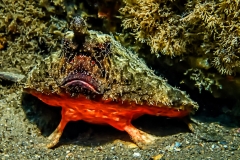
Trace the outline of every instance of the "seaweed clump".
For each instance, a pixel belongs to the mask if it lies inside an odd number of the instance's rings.
[[[124,29],[130,29],[137,40],[143,43],[147,43],[151,47],[151,52],[157,55],[161,54],[168,55],[172,57],[178,55],[185,56],[184,52],[193,55],[197,58],[200,57],[205,57],[214,68],[222,75],[233,75],[237,72],[239,72],[240,62],[239,58],[240,54],[240,50],[239,43],[240,39],[239,16],[239,0],[229,1],[225,0],[219,1],[213,0],[209,1],[201,0],[188,1],[168,0],[124,0],[125,6],[120,9],[120,13],[122,14],[122,25]],[[184,60],[188,62],[188,58]]]
[[[34,65],[51,52],[55,52],[61,49],[61,40],[63,35],[62,33],[66,28],[66,22],[58,19],[50,15],[47,15],[45,11],[42,10],[35,1],[15,1],[17,0],[10,1],[2,0],[0,3],[1,8],[0,11],[0,41],[1,47],[0,62],[1,70],[26,74],[31,70]]]
[[[179,13],[184,9],[184,5],[181,1],[169,0],[135,0],[131,1],[127,0],[124,0],[125,6],[119,10],[123,17],[122,25],[124,29],[132,29],[134,37],[139,41],[143,43],[147,43],[151,48],[151,53],[155,53],[158,56],[160,51],[163,54],[172,56],[180,55],[187,52],[187,48],[186,46],[192,42],[191,38],[186,34],[184,23],[181,20],[182,16]]]
[[[240,7],[239,5],[239,1],[235,0],[231,1],[224,0],[220,1],[214,1],[192,1],[188,3],[187,8],[189,14],[183,18],[183,21],[194,28],[197,32],[201,41],[199,45],[198,55],[205,57],[211,66],[211,68],[215,68],[217,71],[206,69],[201,69],[201,74],[203,79],[193,79],[194,75],[190,68],[187,71],[191,79],[195,81],[195,85],[200,84],[210,87],[204,88],[211,92],[214,97],[224,97],[228,96],[237,98],[240,93],[234,88],[239,88],[239,83],[240,51],[240,32],[239,21],[240,23],[239,12]],[[208,79],[208,81],[204,80]]]
[[[202,40],[201,46],[203,53],[201,54],[206,54],[211,59],[211,63],[217,70],[220,74],[227,75],[232,75],[236,73],[240,66],[240,62],[239,58],[240,54],[240,45],[239,47],[240,39],[240,29],[239,25],[240,19],[239,15],[240,11],[239,1],[235,0],[231,1],[224,0],[222,1],[193,1],[188,3],[188,8],[192,9],[191,13],[184,18],[184,22],[190,25],[195,27],[196,30],[198,30],[198,34],[201,34],[201,42]]]
[[[124,0],[124,5],[120,10],[122,22],[122,26],[125,32],[129,31],[128,37],[135,38],[138,43],[147,44],[150,48],[152,53],[157,56],[166,55],[159,58],[158,63],[164,62],[168,65],[163,59],[170,59],[173,72],[181,72],[183,76],[184,82],[189,86],[193,85],[189,81],[194,81],[194,86],[200,90],[204,89],[212,93],[216,97],[223,96],[226,91],[229,95],[240,94],[235,91],[231,94],[231,89],[239,86],[240,60],[240,29],[239,25],[240,19],[240,8],[238,0],[229,1],[227,0],[209,0],[211,1],[201,0],[184,1],[174,0]],[[148,52],[144,51],[145,57],[149,56]]]

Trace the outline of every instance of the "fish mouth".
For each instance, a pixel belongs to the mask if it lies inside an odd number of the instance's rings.
[[[65,78],[64,79],[61,85],[61,87],[67,89],[72,95],[72,92],[80,93],[85,90],[90,91],[96,94],[100,94],[102,93],[98,90],[98,86],[99,86],[96,80],[91,76],[84,73],[78,73],[76,74],[70,74]]]

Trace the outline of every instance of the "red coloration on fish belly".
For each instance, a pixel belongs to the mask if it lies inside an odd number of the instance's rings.
[[[71,97],[67,95],[46,95],[40,92],[32,92],[30,93],[37,97],[45,103],[52,106],[62,106],[62,120],[65,124],[70,121],[74,121],[83,120],[90,123],[101,124],[108,124],[118,129],[123,131],[126,125],[129,125],[132,119],[134,119],[142,115],[146,114],[158,116],[175,117],[183,117],[189,114],[189,112],[185,110],[179,110],[171,108],[165,107],[166,106],[161,107],[142,105],[138,105],[126,103],[122,103],[102,101],[95,101],[87,99],[85,96],[80,96],[76,98]]]

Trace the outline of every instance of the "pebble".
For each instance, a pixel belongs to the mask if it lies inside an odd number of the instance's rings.
[[[133,155],[133,157],[141,157],[141,154],[137,152],[134,152]]]
[[[69,149],[67,152],[66,150],[66,154],[70,153]]]
[[[227,148],[227,145],[223,145],[224,148]]]
[[[175,142],[175,147],[177,147],[177,148],[181,146],[181,143],[179,142]]]
[[[176,142],[174,143],[170,146],[169,144],[166,148],[167,151],[181,151],[181,149],[179,148],[181,145],[181,143],[180,142]]]
[[[160,155],[153,156],[152,159],[153,160],[161,160],[164,155],[165,154],[158,154]]]
[[[220,144],[222,145],[226,145],[228,143],[225,141],[221,141]]]
[[[213,150],[215,147],[214,143],[211,147]]]

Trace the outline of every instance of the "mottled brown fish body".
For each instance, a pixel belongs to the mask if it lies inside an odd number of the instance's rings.
[[[66,32],[63,42],[63,51],[54,53],[40,63],[29,73],[25,87],[25,90],[49,105],[62,107],[62,120],[58,127],[50,137],[52,141],[47,147],[53,147],[58,141],[64,128],[68,121],[84,120],[91,123],[100,123],[109,124],[118,129],[127,131],[135,142],[139,144],[149,143],[153,141],[153,137],[137,129],[131,125],[131,120],[144,114],[148,114],[157,116],[182,117],[190,113],[194,113],[198,108],[198,104],[191,100],[186,93],[167,84],[165,80],[155,75],[138,56],[125,48],[111,36],[100,32],[87,30],[86,24],[83,19],[76,17],[71,24],[72,31]]]

